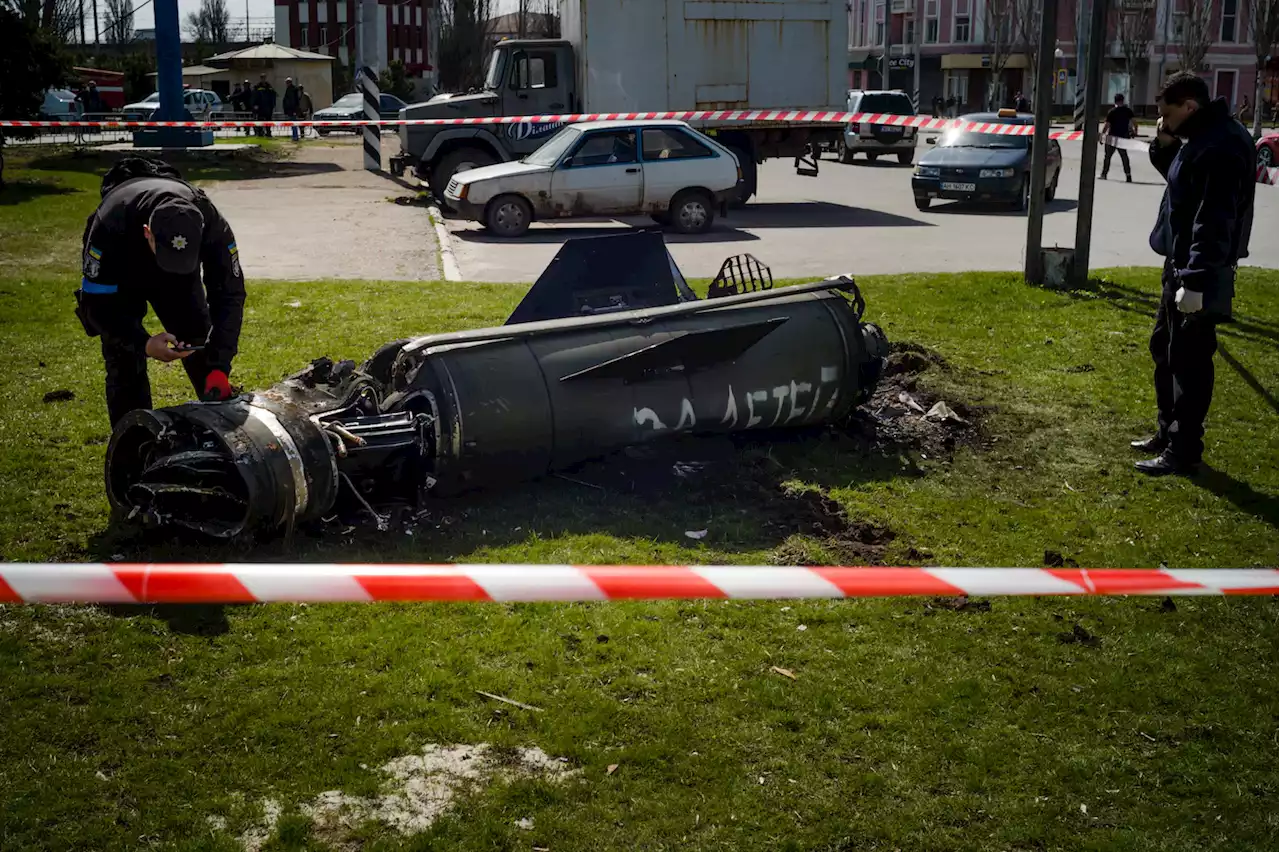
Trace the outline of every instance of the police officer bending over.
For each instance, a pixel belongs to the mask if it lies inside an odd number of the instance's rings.
[[[181,359],[195,391],[204,400],[227,399],[231,394],[229,376],[242,324],[245,286],[232,230],[205,194],[181,179],[177,171],[163,162],[129,157],[115,166],[103,180],[101,205],[88,220],[83,240],[83,277],[76,312],[89,335],[102,337],[108,411],[113,428],[128,411],[152,406],[145,358],[168,362]],[[149,303],[166,331],[150,335],[142,324]]]
[[[1166,258],[1162,279],[1163,291],[1151,340],[1158,419],[1157,435],[1131,443],[1135,450],[1160,454],[1135,465],[1139,471],[1153,475],[1193,472],[1199,465],[1203,451],[1204,421],[1210,405],[1214,381],[1213,356],[1217,347],[1216,324],[1230,319],[1237,263],[1248,255],[1255,192],[1254,143],[1248,131],[1232,117],[1224,98],[1210,102],[1206,81],[1188,72],[1171,76],[1157,98],[1161,119],[1149,150],[1151,162],[1168,180],[1157,221],[1149,240],[1152,249]]]

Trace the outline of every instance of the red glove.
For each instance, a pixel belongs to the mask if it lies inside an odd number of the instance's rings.
[[[219,401],[229,399],[232,395],[232,389],[227,374],[221,370],[213,370],[206,376],[205,389],[202,401]]]

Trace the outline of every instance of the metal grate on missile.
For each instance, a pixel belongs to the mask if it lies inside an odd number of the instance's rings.
[[[794,428],[838,422],[872,394],[889,348],[881,329],[862,320],[865,305],[855,282],[846,276],[776,289],[760,262],[726,263],[705,300],[692,294],[656,230],[617,235],[568,241],[503,326],[395,341],[382,346],[364,365],[322,358],[270,388],[217,403],[194,403],[130,413],[116,426],[107,450],[106,485],[111,505],[136,521],[229,539],[245,534],[281,532],[330,514],[341,501],[380,519],[379,508],[535,478],[622,448],[677,436]]]

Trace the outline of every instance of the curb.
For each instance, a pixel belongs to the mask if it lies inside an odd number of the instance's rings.
[[[436,232],[440,250],[442,272],[446,281],[459,282],[463,280],[453,249],[452,237],[443,220],[441,212],[438,206],[433,204],[428,206],[427,210]]]

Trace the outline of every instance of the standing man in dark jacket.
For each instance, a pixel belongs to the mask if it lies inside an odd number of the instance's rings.
[[[1105,153],[1101,176],[1101,180],[1106,180],[1113,156],[1118,150],[1127,182],[1132,182],[1129,154],[1125,148],[1110,144],[1110,138],[1123,139],[1133,138],[1136,134],[1137,125],[1135,115],[1130,107],[1126,106],[1124,94],[1116,94],[1114,101],[1114,107],[1108,112],[1101,131],[1105,141]]]
[[[276,103],[277,95],[273,87],[267,79],[265,74],[261,74],[259,82],[254,88],[253,99],[255,118],[260,121],[271,121]],[[268,137],[272,136],[272,129],[268,127],[259,127],[256,135]]]
[[[286,81],[286,86],[282,100],[282,110],[286,118],[297,121],[299,102],[299,92],[291,76]],[[291,137],[294,142],[299,140],[299,129],[296,125],[291,128]]]
[[[1167,182],[1158,218],[1149,240],[1152,249],[1166,258],[1162,280],[1163,291],[1149,348],[1155,363],[1154,377],[1158,415],[1158,434],[1132,443],[1134,449],[1160,455],[1135,464],[1139,471],[1153,475],[1195,472],[1203,456],[1203,426],[1211,401],[1214,379],[1213,356],[1217,348],[1216,323],[1230,319],[1236,266],[1248,253],[1254,202],[1254,143],[1248,131],[1231,116],[1225,99],[1210,101],[1207,83],[1192,73],[1176,73],[1166,82],[1157,99],[1161,117],[1149,158]]]
[[[163,362],[181,361],[198,396],[206,401],[230,397],[229,374],[240,336],[245,296],[244,282],[233,231],[204,193],[179,178],[172,167],[154,160],[125,158],[104,179],[101,206],[89,217],[83,238],[82,279],[75,310],[89,336],[100,336],[105,365],[108,414],[113,427],[130,410],[152,407],[146,362],[147,357]],[[151,335],[143,326],[149,303],[166,331]]]

